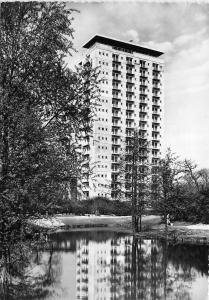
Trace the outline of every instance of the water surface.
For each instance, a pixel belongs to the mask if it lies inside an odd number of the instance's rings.
[[[39,251],[35,257],[40,273],[48,276],[48,285],[50,292],[43,299],[49,300],[53,299],[70,300],[80,299],[87,300],[114,300],[118,299],[125,300],[145,299],[150,300],[160,299],[193,300],[206,300],[208,291],[207,269],[208,247],[203,245],[175,245],[160,241],[154,240],[137,240],[126,234],[110,232],[104,231],[93,231],[63,232],[57,233],[52,235],[53,247],[44,251]]]

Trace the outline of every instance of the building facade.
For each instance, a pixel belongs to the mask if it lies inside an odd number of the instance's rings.
[[[163,99],[163,79],[164,65],[162,57],[162,52],[114,39],[96,35],[84,45],[86,52],[90,57],[92,61],[93,67],[100,67],[101,77],[101,97],[96,109],[96,114],[94,118],[92,132],[89,137],[83,144],[83,150],[84,156],[89,163],[92,175],[83,178],[83,189],[84,197],[104,196],[113,199],[117,199],[117,194],[114,183],[118,181],[119,161],[119,157],[125,148],[127,152],[128,139],[132,137],[135,129],[140,129],[140,133],[144,139],[150,142],[151,147],[150,156],[150,160],[153,166],[157,165],[159,159],[161,154],[162,141]],[[127,197],[131,192],[128,186],[126,192]]]

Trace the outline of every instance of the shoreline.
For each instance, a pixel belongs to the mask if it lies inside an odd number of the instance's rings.
[[[131,216],[96,216],[92,215],[84,216],[66,216],[55,215],[57,216],[47,218],[30,221],[30,224],[37,226],[46,230],[50,233],[50,232],[71,231],[77,231],[81,230],[88,231],[94,230],[111,231],[123,232],[128,234],[132,234],[131,223]],[[153,216],[144,216],[142,219],[142,232],[136,232],[136,238],[153,239],[166,239],[170,242],[171,241],[174,243],[194,243],[209,244],[209,225],[199,224],[193,224],[185,222],[174,222],[173,226],[168,226],[167,235],[166,233],[164,224],[161,223],[161,218],[158,216],[151,215]]]

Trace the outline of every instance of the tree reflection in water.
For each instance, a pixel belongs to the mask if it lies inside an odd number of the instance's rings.
[[[208,250],[207,246],[195,245],[174,245],[165,241],[139,239],[128,235],[110,232],[89,231],[90,232],[63,232],[52,234],[50,242],[20,242],[8,247],[1,247],[0,299],[6,300],[11,299],[69,299],[62,296],[63,289],[61,279],[65,273],[68,281],[71,275],[75,283],[74,299],[80,299],[93,300],[97,299],[116,300],[162,300],[190,300],[192,284],[198,278],[207,277],[207,258]],[[67,258],[69,251],[73,257],[75,269],[72,268],[71,274],[64,272],[66,266],[63,259],[63,255]]]
[[[198,245],[181,245],[183,244],[176,245],[168,244],[167,240],[163,242],[152,240],[150,245],[151,253],[145,251],[143,246],[145,241],[133,237],[132,246],[132,287],[131,300],[142,299],[150,299],[154,300],[161,299],[165,299],[188,300],[192,299],[190,294],[192,282],[196,279],[198,273],[203,276],[207,276],[207,256],[208,250],[206,246]],[[124,299],[130,299],[125,297]]]
[[[39,249],[44,247],[45,242],[40,238],[40,242],[30,241],[20,241],[13,244],[10,241],[9,245],[4,243],[4,246],[0,248],[0,299],[4,300],[23,299],[45,299],[49,294],[53,292],[52,289],[53,284],[58,281],[61,273],[60,254],[54,252],[53,247],[49,247],[50,243],[48,243],[48,251],[43,252]]]

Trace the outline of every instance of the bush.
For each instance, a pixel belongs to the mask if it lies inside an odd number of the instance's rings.
[[[171,199],[169,203],[167,203],[168,207],[168,212],[170,215],[172,220],[175,221],[184,221],[196,223],[200,223],[199,222],[208,224],[209,222],[209,190],[205,190],[198,193],[186,193],[175,197]],[[161,214],[163,213],[163,206],[159,206],[159,202],[156,202],[156,207],[155,205],[156,213]]]
[[[56,213],[71,213],[76,215],[93,214],[111,215],[113,214],[118,216],[127,215],[131,215],[131,202],[121,202],[117,200],[110,200],[104,197],[95,197],[90,199],[76,202],[76,203],[71,202],[63,203],[58,209],[57,207]]]

